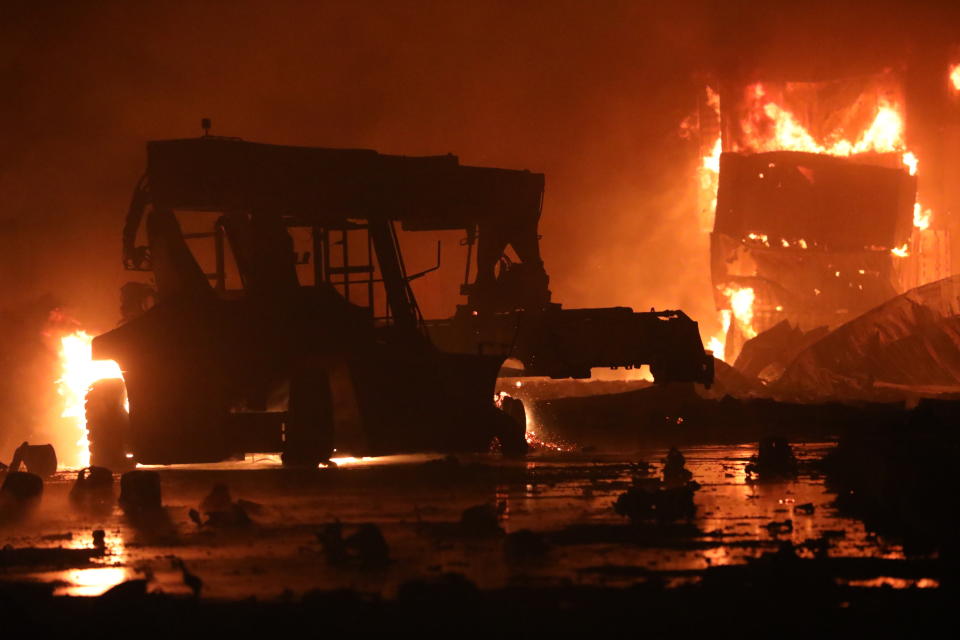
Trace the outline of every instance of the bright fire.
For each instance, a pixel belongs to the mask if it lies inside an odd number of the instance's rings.
[[[72,458],[72,464],[79,468],[88,467],[90,462],[89,445],[85,413],[85,397],[90,386],[98,380],[110,378],[122,378],[122,373],[117,363],[111,360],[93,360],[91,344],[93,337],[84,331],[77,331],[71,334],[62,336],[60,351],[61,376],[58,382],[58,391],[65,401],[61,417],[68,419],[76,426],[78,438],[76,451]],[[71,455],[65,452],[64,460],[71,461]]]
[[[716,209],[720,166],[720,158],[722,151],[722,141],[718,131],[716,137],[710,145],[710,152],[702,158],[698,173],[700,185],[701,201],[701,210],[699,220],[701,231],[708,233],[712,230],[714,213]],[[708,86],[706,90],[706,104],[713,112],[718,122],[720,117],[720,99],[718,93]]]
[[[951,66],[949,77],[950,83],[954,91],[960,92],[960,62]]]
[[[902,164],[911,176],[917,175],[919,160],[906,146],[901,105],[885,97],[877,99],[877,110],[870,123],[854,140],[839,128],[820,139],[815,138],[795,115],[769,97],[762,83],[757,83],[747,88],[747,115],[740,124],[748,147],[741,150],[750,152],[797,151],[846,157],[866,153],[899,153]],[[746,340],[758,334],[752,325],[755,294],[752,288],[727,288],[723,293],[728,298],[732,311],[723,311],[724,331],[708,341],[708,346],[720,360],[724,359],[726,337],[732,315]],[[719,134],[705,150],[698,170],[702,201],[712,204],[707,216],[702,216],[701,222],[709,221],[712,229],[712,216],[715,211],[722,143]],[[933,212],[917,203],[914,208],[914,225],[920,232],[929,228]],[[719,95],[707,86],[707,105],[719,115]],[[960,92],[960,62],[950,68],[950,80],[954,88]],[[807,240],[779,239],[781,247],[808,248]],[[749,234],[749,241],[770,247],[770,239],[762,234]],[[907,257],[909,253],[907,245],[891,249],[891,254],[897,257]]]
[[[746,339],[750,339],[756,336],[757,332],[753,326],[753,306],[755,298],[755,294],[754,289],[749,287],[743,288],[731,288],[727,287],[723,292],[730,302],[733,317]]]
[[[871,152],[882,153],[901,152],[905,154],[903,161],[908,168],[916,163],[916,157],[905,148],[903,133],[904,125],[898,106],[885,99],[879,99],[877,112],[872,122],[854,143],[844,137],[841,131],[835,131],[826,136],[824,143],[818,142],[796,118],[793,114],[768,98],[762,84],[754,84],[748,90],[749,99],[753,104],[749,114],[742,123],[743,131],[748,137],[751,150],[759,152],[788,150],[839,156],[847,156]]]
[[[913,226],[921,231],[926,230],[930,225],[930,220],[932,216],[932,210],[928,208],[924,209],[920,203],[916,202],[914,205],[913,214]]]

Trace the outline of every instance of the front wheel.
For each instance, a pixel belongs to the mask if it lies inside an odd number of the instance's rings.
[[[318,369],[301,371],[291,379],[288,413],[285,425],[282,459],[284,466],[293,467],[310,467],[315,468],[321,463],[328,461],[333,451],[333,403],[329,380],[325,371]]]
[[[135,466],[135,461],[128,454],[129,415],[126,409],[126,390],[122,379],[104,379],[94,383],[88,391],[85,401],[85,410],[91,462],[91,466],[102,467],[117,471],[129,470]]]

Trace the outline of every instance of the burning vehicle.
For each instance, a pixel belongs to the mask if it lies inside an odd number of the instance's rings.
[[[414,451],[485,451],[496,438],[505,453],[521,454],[526,450],[525,425],[494,406],[495,377],[508,356],[522,361],[525,375],[588,378],[591,367],[650,367],[657,381],[712,382],[712,358],[704,351],[696,323],[680,311],[637,313],[628,308],[566,309],[552,301],[536,235],[544,189],[544,175],[525,171],[463,166],[455,156],[401,157],[364,150],[274,146],[206,135],[199,139],[149,142],[146,174],[135,190],[122,236],[125,268],[152,273],[156,289],[132,284],[122,290],[125,323],[93,340],[93,358],[118,362],[124,378],[95,383],[86,400],[92,464],[119,468],[130,464],[219,461],[248,452],[281,452],[285,464],[316,466],[337,450],[368,456]],[[464,230],[468,252],[463,292],[468,298],[451,319],[424,320],[409,282],[433,270],[407,274],[394,223],[409,231]],[[213,272],[205,272],[187,241],[212,242]],[[184,233],[180,221],[212,214],[216,217],[208,231]],[[143,225],[147,244],[137,244]],[[509,245],[519,260],[505,257]]]

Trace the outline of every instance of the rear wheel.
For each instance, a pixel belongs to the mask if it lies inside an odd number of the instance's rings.
[[[496,434],[501,445],[501,449],[504,455],[510,457],[521,457],[527,454],[529,448],[526,438],[526,411],[522,401],[508,396],[502,397],[500,409],[496,412],[499,414]]]
[[[91,461],[91,466],[106,467],[116,472],[135,467],[135,461],[127,456],[128,450],[127,446],[129,426],[129,416],[125,407],[126,393],[123,379],[106,379],[95,382],[86,395],[85,410]]]
[[[317,467],[320,463],[328,461],[333,451],[333,407],[329,379],[324,370],[310,370],[298,374],[291,380],[288,413],[285,427],[282,459],[284,466]]]

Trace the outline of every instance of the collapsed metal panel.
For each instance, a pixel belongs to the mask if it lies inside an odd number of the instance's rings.
[[[715,231],[734,237],[744,237],[751,233],[765,234],[777,243],[802,239],[833,251],[857,251],[869,246],[890,248],[907,241],[910,234],[916,181],[906,171],[865,164],[843,158],[802,152],[780,151],[754,154],[723,153],[721,163]]]

